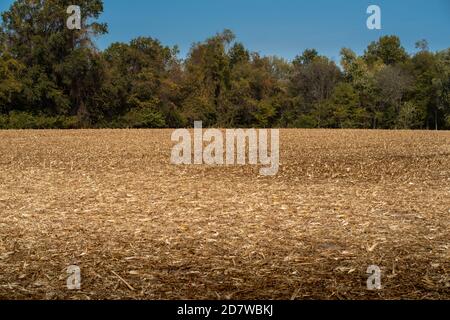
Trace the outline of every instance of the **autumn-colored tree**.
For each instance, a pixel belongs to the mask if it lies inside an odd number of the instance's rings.
[[[107,32],[107,24],[97,22],[103,10],[103,0],[80,0],[75,3],[81,7],[81,30],[66,27],[67,7],[73,3],[68,0],[51,0],[43,1],[17,0],[1,15],[0,34],[0,128],[36,128],[123,127],[151,128],[192,126],[195,121],[202,120],[205,127],[292,127],[450,129],[450,51],[431,52],[427,40],[421,40],[416,43],[417,52],[411,55],[403,48],[400,39],[394,35],[383,36],[369,45],[362,56],[347,48],[342,48],[340,66],[314,49],[308,49],[291,61],[276,56],[265,56],[251,51],[228,29],[193,45],[186,58],[181,60],[177,47],[168,47],[152,37],[138,37],[127,43],[113,43],[104,51],[97,50],[94,40]]]

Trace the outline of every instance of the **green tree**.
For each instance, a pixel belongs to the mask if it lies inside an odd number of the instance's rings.
[[[14,99],[15,95],[19,94],[22,89],[22,84],[19,80],[19,76],[22,71],[24,67],[16,60],[7,54],[4,53],[0,55],[0,114],[5,114],[12,110],[13,106],[11,104]]]
[[[156,39],[149,37],[138,37],[127,43],[114,43],[101,53],[95,46],[94,39],[107,32],[107,25],[97,22],[103,8],[103,0],[79,0],[76,4],[81,7],[81,30],[70,30],[66,27],[68,0],[48,0],[44,1],[16,0],[2,15],[0,30],[0,127],[26,128],[121,127],[180,127],[190,125],[197,120],[202,120],[205,126],[236,127],[324,127],[347,128],[418,128],[441,129],[450,128],[450,50],[432,53],[425,39],[416,43],[417,52],[411,56],[406,52],[397,36],[384,36],[369,45],[362,57],[346,47],[341,50],[341,69],[333,61],[321,55],[314,49],[307,49],[290,62],[275,56],[264,56],[250,51],[227,29],[201,42],[194,43],[185,61],[178,58],[178,48],[166,46]]]
[[[230,112],[226,109],[230,106],[226,102],[226,94],[227,90],[230,86],[230,58],[228,54],[229,46],[235,38],[234,34],[229,30],[224,31],[208,39],[204,42],[195,44],[192,48],[185,62],[185,67],[186,73],[183,86],[181,90],[184,95],[183,111],[189,123],[193,123],[196,120],[203,120],[207,126],[226,123],[228,117],[222,117]],[[202,109],[192,106],[193,101],[201,101]]]
[[[105,90],[108,94],[110,110],[105,110],[109,118],[115,118],[126,117],[125,126],[150,127],[161,127],[162,122],[174,128],[183,124],[179,109],[176,105],[179,98],[180,69],[179,62],[176,57],[177,49],[164,46],[157,40],[147,37],[140,37],[133,40],[128,44],[118,43],[112,44],[103,54],[108,66],[108,75]],[[153,114],[155,121],[142,121],[143,114],[149,120]],[[132,123],[132,118],[136,116],[136,125]],[[160,117],[164,121],[159,121]]]
[[[250,54],[248,50],[246,49],[242,43],[235,43],[231,48],[229,52],[230,65],[233,67],[236,65],[244,63],[249,63],[250,59]]]
[[[408,59],[408,55],[405,50],[401,45],[400,39],[396,36],[383,36],[377,41],[370,44],[364,54],[364,58],[368,64],[372,64],[379,60],[387,65],[392,65],[404,62]]]
[[[449,71],[450,67],[449,50],[445,50],[437,54],[427,51],[420,51],[412,58],[411,65],[411,69],[414,76],[414,80],[413,89],[411,94],[411,98],[416,106],[420,109],[422,114],[425,113],[425,124],[427,128],[439,129],[441,127],[445,127],[447,124],[445,119],[450,112],[449,109],[450,101],[448,94],[450,86],[449,82],[450,75]]]
[[[438,53],[437,56],[438,61],[437,66],[438,71],[432,82],[434,91],[436,96],[436,100],[434,109],[435,113],[435,129],[438,130],[439,129],[439,125],[443,126],[447,125],[446,120],[448,120],[450,115],[450,50],[448,49]]]
[[[296,56],[296,57],[293,61],[294,66],[307,65],[315,61],[319,56],[317,50],[313,49],[307,49],[300,55]]]
[[[358,93],[351,84],[341,82],[336,87],[330,100],[332,112],[332,117],[330,117],[333,121],[332,126],[340,128],[364,128],[370,125],[369,116],[366,110],[361,106]]]
[[[425,117],[423,110],[422,110],[412,102],[408,101],[403,104],[400,109],[399,115],[397,120],[397,124],[398,128],[405,129],[414,129],[421,128]]]
[[[106,25],[95,22],[103,10],[103,4],[101,0],[81,0],[77,2],[81,8],[82,30],[69,30],[66,26],[67,15],[66,11],[71,2],[67,0],[38,1],[16,0],[8,10],[2,14],[2,27],[8,50],[14,58],[25,66],[24,73],[21,79],[25,87],[21,95],[15,103],[18,105],[25,104],[32,113],[63,114],[69,112],[79,115],[82,122],[89,114],[89,103],[93,100],[98,88],[97,84],[102,76],[101,63],[98,59],[99,55],[95,52],[92,37],[106,33]]]

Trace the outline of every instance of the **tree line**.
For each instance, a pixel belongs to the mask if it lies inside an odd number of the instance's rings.
[[[205,127],[363,128],[390,129],[450,129],[450,48],[439,52],[431,52],[425,39],[417,42],[415,54],[407,53],[397,36],[384,36],[369,45],[362,56],[347,48],[343,48],[339,65],[313,49],[307,49],[292,61],[274,56],[263,56],[246,48],[229,29],[192,45],[186,59],[180,59],[178,48],[166,46],[156,39],[149,37],[139,37],[127,43],[114,43],[101,52],[96,47],[93,39],[107,33],[107,24],[96,22],[103,10],[103,0],[78,0],[82,15],[82,29],[70,31],[66,26],[68,0],[53,0],[41,1],[17,0],[3,13],[0,31],[0,128],[165,128],[188,127],[201,120]]]

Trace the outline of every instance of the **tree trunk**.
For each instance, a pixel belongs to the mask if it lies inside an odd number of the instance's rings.
[[[436,117],[438,117],[437,113],[437,109],[435,109],[435,130],[438,131],[438,118]]]

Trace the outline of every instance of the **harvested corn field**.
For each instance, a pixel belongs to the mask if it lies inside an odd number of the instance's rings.
[[[280,168],[277,176],[269,177],[258,176],[258,166],[175,166],[170,163],[172,130],[90,130],[82,131],[0,131],[0,299],[411,299],[450,299],[450,132],[294,130],[280,130]],[[373,264],[381,269],[381,290],[368,291],[367,286],[367,268]],[[80,267],[81,285],[80,290],[67,290],[67,268],[73,265]]]

